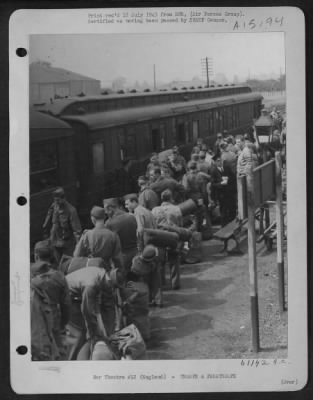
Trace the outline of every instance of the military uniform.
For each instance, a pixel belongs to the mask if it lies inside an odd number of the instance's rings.
[[[43,227],[45,232],[47,233],[50,226],[50,238],[51,244],[55,251],[56,258],[59,261],[63,254],[72,255],[77,241],[81,233],[81,225],[75,208],[68,202],[64,200],[64,204],[60,205],[53,202],[49,209]]]
[[[149,308],[149,290],[148,286],[145,282],[141,281],[135,281],[129,280],[125,287],[121,290],[121,294],[124,306],[124,311],[126,318],[127,325],[133,324],[137,327],[141,334],[144,340],[148,340],[150,337],[150,331]]]
[[[162,226],[162,224],[171,225],[182,227],[183,225],[183,219],[181,211],[179,207],[168,202],[163,202],[160,207],[155,207],[152,212],[156,220],[157,226]],[[181,242],[177,249],[168,251],[168,260],[170,271],[170,277],[171,285],[172,289],[180,289],[180,252]],[[164,270],[161,274],[165,274]]]
[[[69,288],[73,304],[69,325],[71,325],[78,331],[80,331],[80,335],[77,335],[76,341],[80,340],[86,328],[86,338],[90,343],[94,343],[105,336],[109,336],[114,332],[115,322],[115,307],[114,288],[112,283],[109,279],[105,270],[97,267],[89,267],[78,270],[67,275],[66,278]]]
[[[142,206],[150,210],[159,205],[160,203],[159,197],[151,188],[145,187],[140,192],[138,198],[138,203]]]
[[[176,179],[160,176],[156,181],[150,184],[150,188],[161,198],[161,194],[164,190],[168,189],[172,192],[174,200],[178,202],[179,201],[183,199],[185,191],[183,186],[175,180]]]
[[[131,264],[133,257],[138,253],[137,244],[137,224],[134,215],[125,212],[121,210],[117,210],[114,214],[113,217],[109,218],[105,224],[105,227],[118,235],[120,240],[122,253],[123,261],[124,268],[126,272],[130,270]]]
[[[110,270],[110,261],[112,260],[115,267],[122,271],[123,271],[121,248],[120,240],[117,234],[104,227],[99,227],[97,226],[92,229],[84,231],[75,249],[74,253],[74,257],[99,257],[103,259],[106,267]]]
[[[152,229],[156,229],[156,223],[153,215],[151,211],[147,209],[140,205],[139,205],[135,208],[134,213],[134,215],[136,219],[137,225],[137,244],[139,252],[143,252],[142,251],[144,247],[144,230],[145,228]]]
[[[70,298],[68,285],[63,274],[54,270],[51,266],[51,264],[44,261],[37,261],[31,265],[31,285],[32,289],[41,295],[42,298],[46,297],[48,301],[48,305],[51,312],[51,333],[58,349],[57,359],[65,359],[65,352],[62,333],[69,319],[70,311]],[[37,315],[32,315],[32,333],[36,332]],[[32,335],[32,342],[36,341],[39,342],[40,340]],[[38,343],[32,343],[32,347],[35,349]]]

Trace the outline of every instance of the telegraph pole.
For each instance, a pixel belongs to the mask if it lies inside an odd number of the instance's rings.
[[[155,64],[153,64],[153,72],[154,86],[154,90],[156,90],[156,73]]]
[[[203,59],[201,59],[202,71],[206,76],[207,83],[207,87],[209,87],[210,81],[209,83],[209,78],[210,74],[213,74],[213,62],[212,58],[206,57]]]

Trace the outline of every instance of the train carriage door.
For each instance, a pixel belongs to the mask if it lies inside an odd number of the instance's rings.
[[[199,120],[193,120],[192,123],[192,138],[194,143],[196,143],[197,140],[199,136]]]
[[[190,127],[190,121],[185,121],[185,142],[187,143],[191,143],[192,141],[192,131]]]
[[[92,151],[93,167],[93,171],[95,175],[100,175],[104,173],[105,163],[105,152],[104,145],[103,141],[98,143],[94,143],[92,146]]]
[[[124,129],[120,129],[118,132],[119,145],[120,151],[120,156],[122,163],[125,159],[125,153],[126,141]]]
[[[166,145],[166,127],[164,123],[161,123],[160,126],[160,150],[164,150]]]
[[[119,139],[120,151],[120,157],[122,162],[127,161],[131,159],[136,159],[137,155],[136,140],[135,132],[133,128],[129,127],[127,131],[125,129],[121,129],[118,134]]]
[[[159,152],[165,149],[166,143],[166,128],[164,123],[160,123],[159,125],[156,124],[152,125],[151,133],[152,149],[153,152]]]

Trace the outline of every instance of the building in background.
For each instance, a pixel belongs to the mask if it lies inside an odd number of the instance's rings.
[[[87,95],[100,95],[100,80],[88,77],[60,68],[56,68],[45,62],[36,62],[31,64],[30,65],[30,74],[29,78],[30,86],[30,104],[35,104],[53,101],[53,99]]]

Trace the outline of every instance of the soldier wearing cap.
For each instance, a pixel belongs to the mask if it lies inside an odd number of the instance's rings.
[[[132,324],[133,323],[139,330],[144,340],[148,340],[150,337],[149,303],[149,288],[146,279],[147,274],[149,274],[149,268],[136,260],[141,260],[140,256],[136,256],[133,260],[131,268],[127,276],[127,282],[124,288],[121,289],[121,295],[123,302],[123,311],[127,325]]]
[[[148,284],[149,290],[149,299],[150,305],[162,307],[163,305],[162,283],[161,276],[161,268],[158,248],[152,245],[146,245],[142,253],[134,258],[132,264],[131,271],[139,274],[140,275],[144,276],[144,281]]]
[[[110,199],[105,199],[103,202],[104,206],[104,210],[109,219],[105,222],[105,227],[118,235],[120,240],[124,268],[126,273],[130,270],[131,264],[133,258],[137,253],[137,224],[134,215],[127,213],[119,208],[117,199],[112,198]]]
[[[53,193],[53,202],[49,209],[45,220],[43,226],[45,236],[49,236],[50,238],[51,244],[54,250],[58,262],[63,254],[72,255],[76,244],[81,234],[81,226],[77,212],[74,206],[71,205],[65,198],[65,194],[63,188],[57,188]]]
[[[74,257],[93,257],[91,258],[99,257],[103,259],[107,270],[110,270],[110,261],[112,260],[115,267],[123,273],[124,273],[123,268],[120,239],[117,234],[106,228],[104,223],[105,213],[103,208],[96,206],[94,206],[91,211],[91,220],[94,226],[94,228],[90,230],[85,230],[80,239],[74,251]]]
[[[34,247],[34,258],[35,262],[38,261],[44,261],[48,262],[51,266],[52,268],[57,269],[55,263],[56,265],[56,260],[54,254],[53,249],[49,240],[44,240],[36,243]]]
[[[70,309],[70,299],[68,286],[64,276],[61,272],[55,270],[50,262],[53,260],[53,250],[46,241],[36,243],[34,252],[35,254],[35,262],[31,266],[31,288],[42,296],[46,296],[49,300],[49,304],[52,314],[52,331],[51,333],[58,348],[58,354],[57,358],[64,359],[65,351],[62,338],[62,334],[69,319]],[[35,337],[40,334],[38,331],[39,316],[33,313],[32,318],[32,345],[34,352],[39,343],[35,343],[39,339]]]

